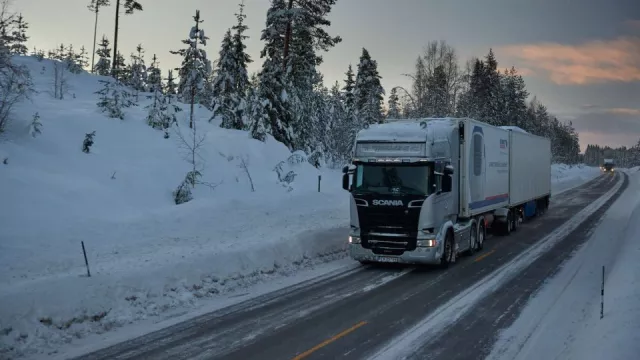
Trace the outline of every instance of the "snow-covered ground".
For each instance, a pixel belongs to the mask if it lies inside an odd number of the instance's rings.
[[[510,328],[504,330],[488,359],[535,359],[598,360],[603,359],[618,360],[637,359],[640,352],[640,260],[640,181],[640,175],[635,168],[627,171],[630,175],[630,186],[607,212],[602,221],[585,244],[563,266],[562,270],[547,282],[543,288],[530,300],[519,317]],[[602,269],[604,265],[605,272],[604,313],[600,319]]]
[[[70,92],[65,100],[55,100],[49,93],[53,79],[51,61],[24,57],[16,60],[30,67],[39,93],[17,109],[14,121],[0,144],[0,159],[7,159],[7,165],[0,164],[0,198],[2,202],[0,225],[0,357],[48,353],[84,337],[171,316],[221,306],[219,300],[229,303],[228,296],[276,281],[284,287],[283,277],[296,274],[298,280],[335,270],[338,263],[322,264],[343,257],[348,220],[348,198],[342,189],[338,170],[318,170],[306,162],[296,163],[285,146],[269,138],[265,144],[249,138],[247,132],[221,129],[217,120],[209,123],[210,113],[204,108],[197,109],[198,130],[207,137],[202,149],[203,181],[218,185],[214,190],[206,186],[196,187],[193,201],[176,206],[171,194],[190,169],[175,133],[168,139],[145,123],[147,99],[141,98],[139,107],[128,109],[124,120],[106,118],[96,107],[99,77],[87,74],[69,75]],[[553,193],[569,189],[600,174],[597,168],[554,165],[552,171]],[[283,161],[285,173],[291,170],[297,174],[292,184],[282,185],[274,168]],[[28,124],[36,111],[41,116],[42,134],[34,138],[29,135]],[[96,130],[95,143],[88,155],[80,151],[85,134]],[[87,278],[81,243],[85,245],[92,276]],[[316,190],[321,175],[321,192]],[[241,166],[243,158],[249,175]],[[298,276],[303,269],[307,276]]]

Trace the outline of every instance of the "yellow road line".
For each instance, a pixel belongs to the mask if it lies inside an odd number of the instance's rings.
[[[495,252],[495,250],[492,250],[479,256],[475,259],[474,258],[474,262],[477,262],[485,258]]]
[[[307,357],[318,350],[339,339],[345,336],[368,323],[365,321],[361,321],[353,326],[339,333],[328,339],[308,350],[296,356],[291,360],[299,360],[303,359]]]

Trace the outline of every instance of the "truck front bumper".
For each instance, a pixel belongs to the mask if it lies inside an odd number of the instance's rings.
[[[367,262],[395,263],[410,264],[415,264],[436,265],[440,263],[441,256],[442,254],[438,251],[440,247],[418,247],[412,251],[406,251],[401,255],[378,255],[373,253],[370,249],[366,249],[361,246],[361,244],[349,244],[349,249],[350,257],[356,261]]]

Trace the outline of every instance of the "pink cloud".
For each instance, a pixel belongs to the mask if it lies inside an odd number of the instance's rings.
[[[640,37],[622,37],[617,39],[592,41],[577,45],[568,45],[553,43],[528,44],[509,46],[501,48],[506,54],[520,60],[520,67],[524,67],[537,74],[546,74],[554,83],[561,84],[583,85],[595,83],[616,82],[631,82],[640,81]]]

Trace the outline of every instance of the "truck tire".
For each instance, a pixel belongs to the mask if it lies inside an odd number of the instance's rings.
[[[455,246],[452,235],[449,230],[445,238],[445,242],[443,248],[443,253],[440,261],[440,267],[444,269],[448,268],[453,261],[452,260],[455,255]]]
[[[470,256],[474,254],[477,250],[478,234],[478,226],[477,222],[474,221],[471,226],[470,233],[469,244],[469,248],[467,251],[467,255]]]
[[[478,224],[477,241],[477,250],[478,252],[483,250],[484,246],[484,242],[486,238],[486,229],[484,224],[484,220],[483,218],[481,222],[480,220]]]
[[[512,232],[513,232],[517,231],[519,218],[519,213],[518,209],[513,209],[511,213],[512,214],[511,218],[512,224]]]

